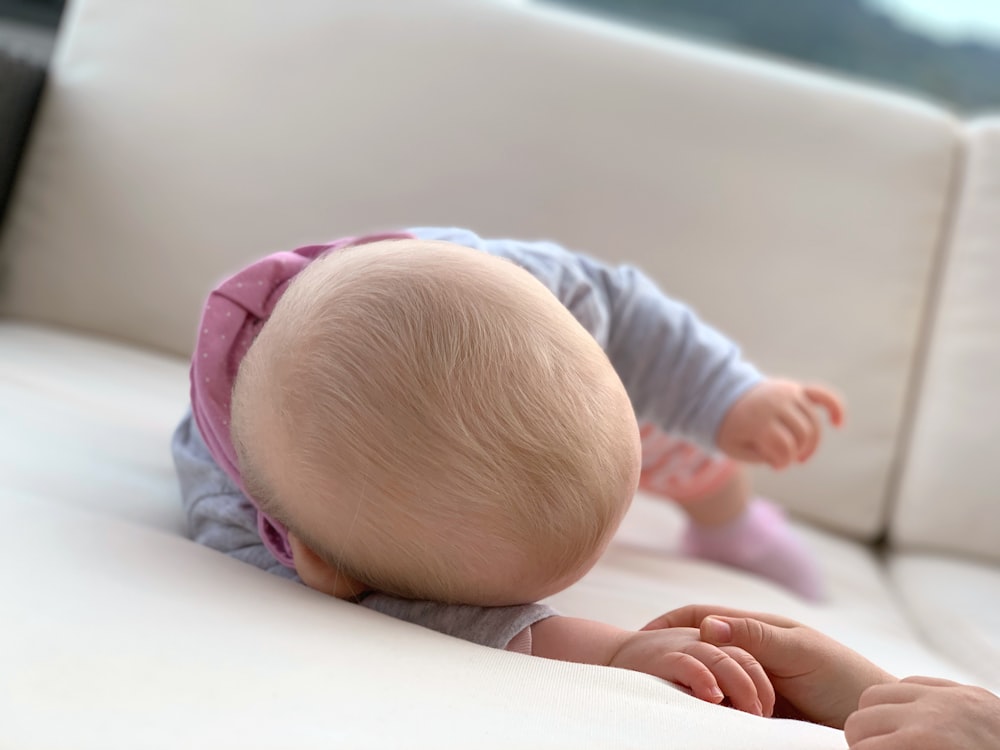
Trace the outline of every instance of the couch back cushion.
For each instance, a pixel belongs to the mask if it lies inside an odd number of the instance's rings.
[[[553,239],[608,260],[635,262],[743,344],[749,357],[770,372],[831,382],[844,391],[851,406],[850,424],[808,466],[776,476],[762,471],[759,486],[804,516],[865,539],[880,534],[931,270],[948,206],[960,140],[953,118],[919,102],[777,65],[630,31],[561,11],[514,3],[450,0],[394,5],[390,24],[381,5],[358,0],[245,1],[238,12],[221,0],[177,0],[167,3],[89,0],[71,6],[6,241],[13,266],[0,300],[0,312],[94,331],[180,354],[190,350],[204,293],[223,275],[263,253],[350,233],[418,224],[465,225],[483,234]]]
[[[918,402],[912,441],[891,530],[893,543],[908,550],[923,549],[971,554],[1000,562],[1000,503],[997,499],[1000,482],[1000,344],[997,337],[1000,330],[1000,117],[981,121],[969,126],[969,153],[940,291],[938,310],[930,341],[925,377]]]

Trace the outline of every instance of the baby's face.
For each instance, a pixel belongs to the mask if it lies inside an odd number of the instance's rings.
[[[577,582],[596,563],[628,508],[639,477],[640,451],[636,421],[624,387],[604,353],[555,296],[524,270],[483,253],[442,243],[377,243],[331,256],[288,290],[242,366],[234,404],[267,404],[267,417],[243,420],[256,463],[280,508],[280,517],[321,563],[372,588],[404,596],[495,606],[536,601]],[[264,384],[242,374],[250,359]]]

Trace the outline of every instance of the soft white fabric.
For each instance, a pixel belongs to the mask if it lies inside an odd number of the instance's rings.
[[[1000,325],[1000,117],[972,124],[968,129],[968,156],[960,192],[961,201],[949,246],[922,389],[918,403],[912,441],[892,525],[892,539],[899,548],[935,550],[977,555],[1000,562],[1000,462],[998,458],[998,426],[1000,422],[1000,348],[997,336]]]
[[[819,606],[804,602],[772,583],[732,569],[677,557],[677,544],[684,522],[676,506],[639,494],[609,552],[589,575],[569,590],[551,598],[550,603],[564,611],[628,627],[638,627],[665,611],[689,603],[715,603],[767,612],[779,612],[810,625],[853,647],[892,673],[923,673],[969,681],[971,673],[929,650],[900,608],[879,560],[868,547],[798,524],[810,548],[815,551],[828,585],[827,601]]]
[[[806,469],[759,477],[762,488],[804,516],[867,539],[882,531],[890,466],[898,452],[904,404],[933,258],[947,210],[961,136],[951,116],[912,100],[782,67],[580,19],[570,12],[482,0],[241,2],[238,14],[223,0],[139,3],[122,0],[86,0],[71,7],[15,201],[4,246],[11,265],[0,312],[84,328],[186,354],[204,294],[221,275],[263,253],[359,231],[422,224],[462,225],[491,236],[546,237],[612,260],[634,260],[747,348],[752,359],[771,372],[827,380],[844,390],[851,408],[850,422]]]
[[[725,748],[729,750],[843,748],[839,733],[787,722],[767,722],[703,704],[646,676],[565,664],[479,648],[324,597],[182,539],[179,501],[166,444],[186,388],[186,375],[179,361],[68,333],[8,323],[0,327],[0,407],[5,465],[0,511],[9,527],[7,556],[24,564],[0,566],[7,655],[0,679],[5,741],[21,750],[57,746],[82,748],[181,747],[330,747],[461,747],[508,748],[514,744],[545,747]],[[899,612],[870,551],[822,532],[806,532],[830,580],[830,602],[821,608],[801,603],[779,587],[736,571],[675,557],[681,526],[679,511],[669,503],[639,496],[612,548],[590,576],[552,601],[566,612],[636,628],[667,609],[702,600],[786,613],[824,629],[893,670],[972,679],[922,646]]]
[[[892,556],[889,562],[890,579],[902,602],[904,609],[913,620],[928,643],[972,674],[977,682],[1000,693],[1000,572],[995,565],[959,559],[943,555],[903,553]]]
[[[841,733],[798,723],[766,721],[702,703],[648,676],[550,661],[476,647],[314,593],[185,541],[167,440],[188,398],[185,357],[157,355],[69,332],[81,328],[185,356],[204,293],[221,274],[265,252],[356,231],[431,222],[466,225],[487,234],[551,238],[613,260],[634,260],[744,344],[763,368],[840,384],[851,406],[850,424],[807,469],[761,478],[763,487],[808,517],[864,539],[884,530],[886,488],[902,447],[901,428],[938,245],[954,198],[969,202],[958,223],[952,259],[973,258],[947,280],[926,389],[893,538],[902,546],[933,543],[990,555],[997,549],[989,492],[996,484],[977,417],[992,414],[988,375],[997,364],[979,338],[989,330],[991,277],[980,289],[972,275],[995,268],[997,124],[971,130],[971,162],[962,194],[950,190],[966,136],[946,114],[908,99],[527,6],[467,0],[298,2],[197,0],[152,3],[88,0],[73,3],[0,251],[6,264],[0,296],[0,500],[11,563],[0,567],[5,654],[0,676],[1,744],[19,748],[155,748],[614,747],[748,750],[845,748]],[[783,612],[827,631],[899,674],[924,673],[970,681],[983,670],[949,635],[957,624],[973,645],[996,648],[996,569],[897,557],[889,580],[870,549],[827,533],[806,531],[830,582],[830,603],[816,608],[741,573],[670,556],[680,531],[677,510],[640,497],[608,555],[582,582],[552,600],[568,613],[636,626],[667,609],[699,600]],[[934,514],[942,497],[978,513],[953,527]],[[61,331],[11,322],[14,317],[61,325]],[[911,616],[938,651],[921,641]]]
[[[0,679],[4,745],[21,750],[62,747],[84,750],[207,748],[295,748],[299,750],[474,747],[492,750],[526,747],[601,749],[612,747],[717,750],[842,750],[845,746],[840,732],[803,723],[770,721],[698,701],[648,676],[618,670],[574,665],[475,646],[326,597],[170,535],[94,514],[53,506],[42,498],[3,494],[0,503],[5,518],[16,530],[9,552],[33,565],[0,567],[5,609],[5,657]]]
[[[142,352],[125,346],[44,327],[0,321],[0,447],[2,487],[9,493],[43,497],[70,507],[89,509],[104,515],[127,519],[174,533],[182,533],[183,520],[168,438],[187,404],[187,364],[178,358]]]

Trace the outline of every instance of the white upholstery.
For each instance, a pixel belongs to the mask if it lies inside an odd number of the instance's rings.
[[[9,526],[7,557],[27,564],[2,566],[0,581],[11,613],[3,626],[8,649],[0,690],[5,712],[3,740],[19,750],[56,746],[82,748],[159,748],[229,746],[235,736],[241,745],[315,747],[460,747],[507,748],[513,744],[544,747],[664,747],[738,750],[843,748],[839,733],[798,723],[765,721],[702,703],[645,675],[566,664],[478,648],[314,593],[184,540],[177,530],[179,511],[166,443],[184,381],[181,361],[135,352],[119,345],[7,323],[0,328],[0,405],[14,420],[4,425],[4,456],[11,456],[0,492],[0,508]],[[552,600],[562,611],[635,628],[676,605],[705,600],[788,614],[819,627],[893,670],[972,680],[972,675],[923,647],[897,609],[873,555],[862,546],[818,531],[805,532],[819,555],[831,588],[825,607],[808,606],[768,583],[734,571],[672,557],[680,527],[677,509],[667,503],[639,497],[608,555],[581,583]],[[108,721],[109,710],[129,720]]]
[[[969,681],[971,672],[928,649],[898,604],[876,555],[868,547],[807,527],[799,527],[819,559],[828,588],[826,602],[820,606],[807,604],[768,582],[730,569],[672,556],[682,525],[676,507],[639,495],[613,545],[597,567],[577,585],[550,600],[561,611],[633,628],[676,606],[697,602],[723,604],[759,611],[777,611],[807,623],[853,647],[895,674],[923,673]],[[1000,682],[989,683],[1000,688]]]
[[[974,675],[977,682],[997,688],[1000,684],[1000,570],[995,566],[941,555],[902,553],[892,557],[889,566],[890,579],[907,612],[930,645]]]
[[[142,352],[133,348],[40,327],[0,322],[0,402],[4,421],[0,434],[0,455],[4,455],[3,489],[10,493],[38,496],[66,505],[136,522],[176,534],[183,533],[184,525],[169,447],[169,438],[187,393],[187,366],[178,358]]]
[[[1000,117],[975,123],[968,128],[968,155],[957,214],[932,335],[924,382],[917,409],[911,448],[892,525],[894,544],[907,549],[927,549],[978,555],[1000,563],[1000,471],[998,429],[1000,422],[1000,305],[997,301],[1000,288]],[[1000,588],[996,588],[993,599],[1000,600]]]
[[[314,593],[176,537],[94,514],[53,507],[44,498],[2,495],[0,502],[6,520],[16,528],[9,554],[32,562],[32,566],[3,565],[0,582],[5,592],[15,592],[16,617],[4,623],[6,648],[0,695],[4,708],[3,744],[19,750],[58,747],[76,750],[210,748],[452,748],[569,747],[598,750],[610,747],[772,750],[775,741],[789,750],[843,750],[840,732],[804,723],[766,720],[704,703],[643,674],[545,660],[474,646]],[[56,545],[59,554],[38,554]]]
[[[204,293],[219,276],[262,253],[349,232],[422,223],[464,224],[487,234],[545,236],[610,259],[635,261],[739,340],[767,370],[829,381],[843,389],[850,405],[849,428],[829,439],[814,464],[776,477],[760,471],[760,486],[819,527],[801,526],[830,583],[828,602],[808,606],[763,580],[677,556],[678,510],[640,496],[608,554],[583,581],[552,599],[564,612],[633,627],[670,608],[699,601],[781,612],[819,627],[898,674],[924,673],[999,687],[998,567],[957,560],[957,555],[997,556],[998,534],[989,424],[995,405],[990,326],[998,317],[995,289],[1000,137],[996,120],[968,128],[938,109],[898,96],[522,4],[477,1],[244,0],[236,13],[224,0],[82,0],[72,5],[0,247],[0,510],[7,524],[7,564],[0,567],[6,648],[0,675],[0,745],[26,750],[48,748],[613,747],[748,750],[846,748],[842,733],[802,723],[764,720],[702,703],[647,675],[538,659],[474,646],[325,597],[186,541],[168,440],[188,400],[186,356]],[[942,267],[947,269],[923,389],[918,365]],[[893,546],[888,570],[868,541],[891,528]],[[905,452],[914,403],[919,406],[909,459]],[[904,473],[898,504],[889,495],[899,467]],[[949,552],[935,559],[912,551],[920,546]]]
[[[462,0],[385,4],[354,0],[296,2],[293,10],[271,0],[247,0],[236,14],[221,0],[155,3],[91,0],[71,9],[5,241],[11,268],[0,312],[90,330],[182,354],[190,347],[203,294],[218,277],[263,253],[365,229],[439,223],[465,225],[486,234],[550,238],[612,260],[634,260],[742,343],[752,358],[771,372],[827,380],[844,390],[851,407],[850,423],[807,468],[760,478],[760,486],[806,517],[865,539],[877,535],[883,524],[890,467],[900,448],[900,426],[931,271],[959,152],[959,131],[949,115],[906,99],[782,68],[574,20],[572,15],[522,6]]]

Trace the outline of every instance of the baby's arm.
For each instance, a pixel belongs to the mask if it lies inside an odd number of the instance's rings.
[[[839,425],[843,417],[839,398],[824,388],[765,378],[743,358],[736,344],[702,320],[687,306],[667,296],[644,274],[631,266],[611,267],[582,255],[571,255],[564,262],[561,297],[581,322],[589,318],[606,316],[606,351],[629,394],[638,415],[659,424],[664,430],[679,432],[739,460],[766,463],[777,469],[809,458],[817,446],[821,432],[816,406],[826,408],[833,423]]]
[[[740,396],[762,380],[761,374],[742,358],[737,344],[700,320],[690,308],[664,294],[648,276],[632,266],[610,266],[552,243],[482,238],[467,229],[419,228],[407,230],[422,238],[446,240],[506,258],[525,269],[551,290],[601,345],[624,384],[638,416],[654,422],[666,430],[690,437],[713,449],[717,431],[725,414]]]
[[[806,385],[794,381],[768,379],[751,389],[737,401],[727,413],[717,433],[717,446],[730,457],[743,461],[768,463],[775,469],[783,468],[792,462],[808,460],[817,448],[821,433],[821,425],[817,407],[825,409],[834,426],[841,426],[843,419],[843,406],[838,396],[822,386]]]
[[[480,238],[470,230],[422,227],[410,231],[421,238],[451,241],[505,258],[527,270],[550,289],[602,346],[625,386],[637,415],[669,432],[683,434],[710,449],[718,448],[738,460],[770,463],[776,469],[809,458],[819,442],[820,424],[816,406],[826,409],[835,425],[842,420],[840,400],[826,389],[788,381],[766,379],[744,359],[735,343],[703,321],[686,305],[665,295],[648,276],[632,266],[611,266],[551,243]]]
[[[589,620],[556,616],[535,623],[531,628],[532,653],[537,656],[572,662],[611,666],[643,672],[686,687],[699,699],[718,704],[727,698],[735,708],[760,716],[770,716],[774,706],[774,691],[764,670],[748,653],[737,647],[718,647],[700,641],[698,629],[686,627],[636,632]]]
[[[485,607],[404,599],[381,593],[373,593],[364,598],[361,605],[390,616],[442,633],[485,646],[530,654],[534,653],[533,630],[539,621],[554,617],[558,613],[545,604],[532,604],[498,607]]]

